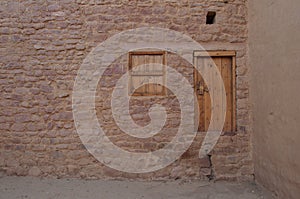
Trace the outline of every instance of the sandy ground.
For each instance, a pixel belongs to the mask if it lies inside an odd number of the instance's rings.
[[[202,181],[184,182],[180,181],[166,182],[142,182],[120,181],[87,180],[73,179],[44,179],[28,177],[2,177],[0,180],[0,198],[3,199],[170,199],[168,198],[175,199],[272,199],[271,194],[255,185],[251,183],[235,184],[237,183],[219,182],[215,183]]]

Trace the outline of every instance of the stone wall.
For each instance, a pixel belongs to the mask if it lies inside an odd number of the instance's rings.
[[[0,2],[0,54],[1,58],[0,85],[1,92],[0,99],[0,170],[9,175],[28,175],[41,176],[125,179],[123,178],[144,179],[210,178],[234,180],[252,178],[253,172],[251,149],[251,135],[250,112],[248,98],[249,93],[247,57],[247,12],[245,0],[214,1],[202,0],[179,1],[171,0],[89,0],[63,0],[59,1],[44,1]],[[178,160],[166,168],[155,172],[143,174],[130,174],[116,171],[101,164],[87,151],[81,142],[75,128],[72,113],[72,91],[77,72],[83,60],[91,50],[101,42],[115,34],[128,29],[151,26],[167,28],[189,35],[208,50],[237,50],[237,132],[229,135],[222,135],[209,158],[199,160],[198,152],[205,134],[199,134],[187,152]],[[166,142],[171,139],[178,122],[176,118],[177,110],[176,99],[170,98],[159,99],[170,112],[173,119],[165,128],[165,135],[156,140],[154,137],[146,141],[138,141],[123,134],[111,139],[119,146],[131,150],[145,151],[159,149],[159,141]],[[126,71],[127,57],[119,59],[100,81],[97,92],[100,93]],[[98,97],[96,103],[98,120],[110,121],[104,125],[108,135],[120,133],[113,123],[109,108],[105,108],[105,100]],[[145,112],[156,99],[150,97],[140,102],[136,99],[131,100],[133,118],[139,124],[145,124],[150,121],[147,115],[137,114],[142,108]],[[176,55],[169,54],[168,59],[173,67],[189,77],[192,83],[191,71],[183,70],[188,64]],[[216,23],[211,25],[204,24],[207,11],[217,11]]]

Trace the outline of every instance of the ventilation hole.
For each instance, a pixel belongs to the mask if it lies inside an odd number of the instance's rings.
[[[214,24],[215,22],[216,12],[209,11],[207,14],[206,19],[206,24]]]

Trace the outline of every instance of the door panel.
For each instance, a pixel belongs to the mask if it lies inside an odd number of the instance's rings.
[[[210,58],[211,57],[203,57],[199,57],[195,57],[195,65],[200,71],[204,71],[207,75],[207,80],[215,83],[215,75],[211,69],[215,63],[220,73],[224,83],[225,91],[224,95],[213,85],[209,92],[208,89],[204,81],[202,76],[195,70],[194,76],[195,84],[195,91],[197,94],[197,96],[199,107],[198,115],[199,121],[198,131],[207,131],[210,122],[211,116],[211,111],[213,107],[211,105],[210,94],[216,95],[216,106],[221,106],[221,108],[226,108],[226,116],[223,131],[226,132],[230,132],[235,131],[234,121],[235,119],[234,115],[235,111],[234,112],[235,107],[233,98],[235,97],[233,86],[234,77],[233,68],[233,58],[230,56],[223,56],[225,57],[218,56]],[[226,104],[222,104],[223,101],[222,96],[226,96]],[[220,119],[219,113],[215,117],[216,121]]]

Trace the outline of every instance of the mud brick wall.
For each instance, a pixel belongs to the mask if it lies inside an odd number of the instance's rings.
[[[88,0],[26,1],[0,1],[0,155],[0,171],[10,175],[22,175],[89,178],[98,179],[122,179],[126,178],[147,180],[156,179],[175,179],[179,178],[190,179],[208,178],[234,180],[239,179],[252,179],[253,171],[251,148],[251,128],[249,100],[247,45],[247,0],[230,0],[225,3],[221,0]],[[190,148],[176,162],[165,168],[155,172],[143,174],[130,174],[113,170],[98,162],[85,148],[81,142],[75,128],[72,111],[72,89],[80,65],[89,52],[101,42],[115,34],[128,29],[151,26],[168,28],[188,35],[209,50],[237,50],[237,133],[225,134],[221,136],[210,157],[205,159],[198,159],[198,152],[205,134],[198,134]],[[173,137],[179,121],[176,117],[180,111],[175,97],[159,98],[148,97],[142,100],[131,98],[131,114],[137,124],[144,125],[150,121],[147,111],[151,104],[158,102],[166,106],[169,117],[161,135],[143,141],[132,138],[121,132],[114,123],[107,101],[102,98],[96,98],[96,110],[99,121],[106,120],[104,128],[115,144],[129,151],[149,151],[159,149]],[[110,95],[107,91],[120,76],[126,72],[127,60],[126,56],[117,60],[99,83],[96,93]],[[170,53],[167,58],[169,63],[193,82],[191,70],[187,69],[188,64],[178,56]],[[207,11],[217,11],[216,24],[205,25]]]

